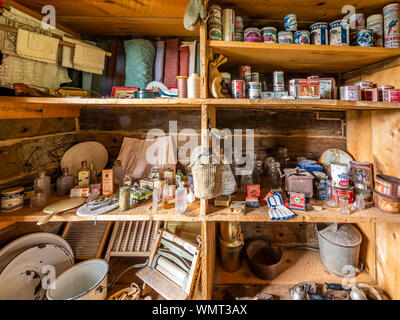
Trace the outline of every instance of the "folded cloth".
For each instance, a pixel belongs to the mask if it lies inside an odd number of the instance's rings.
[[[194,42],[184,41],[181,43],[181,47],[183,47],[187,46],[189,49],[190,54],[189,59],[189,69],[188,76],[196,72],[196,45],[197,41],[196,40],[192,41]]]
[[[164,69],[165,49],[165,41],[157,41],[156,44],[156,55],[154,73],[155,71],[154,80],[154,81],[161,82],[163,82],[164,73]]]
[[[176,78],[179,72],[179,55],[180,39],[170,39],[166,41],[165,63],[164,74],[164,84],[168,87],[177,87],[177,82]]]
[[[186,46],[181,46],[179,49],[179,57],[180,61],[179,68],[179,75],[182,76],[189,76],[189,62],[190,52],[188,47]]]
[[[103,74],[105,66],[105,51],[99,48],[82,44],[75,44],[73,63],[74,69],[78,70],[98,74]]]
[[[59,43],[59,39],[44,35],[32,32],[22,29],[18,29],[16,51],[19,56],[25,58],[48,63],[55,64],[57,63],[57,56]]]

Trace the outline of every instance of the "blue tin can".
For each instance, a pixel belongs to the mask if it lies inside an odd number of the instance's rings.
[[[314,24],[310,26],[311,34],[311,44],[318,45],[328,45],[329,40],[328,35],[328,23],[324,22],[319,22]]]
[[[265,27],[261,29],[263,43],[276,43],[277,41],[277,29],[273,27]]]
[[[374,40],[373,37],[373,30],[371,29],[359,29],[357,33],[357,46],[364,47],[373,47]]]
[[[297,16],[294,14],[289,14],[284,17],[284,22],[285,30],[288,31],[297,31]]]
[[[299,30],[301,31],[296,31],[294,35],[294,43],[297,44],[310,44],[310,32],[306,30]]]
[[[321,200],[325,200],[326,198],[327,184],[328,177],[325,173],[316,171],[313,171],[312,173],[314,177],[314,192],[316,199]]]
[[[350,44],[350,30],[343,20],[338,20],[333,22],[332,22],[329,27],[330,45],[337,46],[349,46]]]

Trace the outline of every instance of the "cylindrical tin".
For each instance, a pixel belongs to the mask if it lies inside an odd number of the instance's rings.
[[[306,30],[299,30],[294,33],[294,43],[297,44],[310,44],[310,32]]]
[[[124,186],[119,189],[119,211],[126,211],[130,209],[130,188]]]
[[[24,203],[24,188],[22,187],[17,187],[13,188],[4,190],[1,191],[1,212],[9,212],[18,210],[22,208]]]
[[[362,81],[354,83],[355,86],[359,86],[361,90],[362,89],[373,89],[373,83],[369,81]]]
[[[350,32],[350,45],[353,46],[357,46],[357,37],[358,31],[356,30],[354,30]]]
[[[208,38],[211,40],[222,40],[222,28],[218,27],[209,27],[208,34]]]
[[[351,16],[350,17],[350,28],[353,29],[357,29],[355,30],[361,29],[366,27],[365,15],[362,13],[357,13]]]
[[[277,41],[277,29],[273,27],[265,27],[261,29],[263,43],[276,43]]]
[[[220,222],[219,225],[220,234],[220,238],[224,241],[228,242],[241,241],[242,239],[241,226],[240,222]]]
[[[380,102],[384,101],[384,96],[386,91],[389,90],[394,89],[394,87],[390,85],[382,85],[384,86],[380,86],[376,89],[378,89],[378,98]]]
[[[375,179],[375,190],[380,193],[386,196],[394,197],[400,199],[400,179],[396,177],[386,175],[378,174]]]
[[[331,163],[330,165],[330,169],[333,185],[339,187],[349,187],[350,183],[349,176],[349,168],[347,164],[337,163]]]
[[[246,28],[244,32],[244,41],[247,42],[261,42],[261,33],[260,29],[256,28]]]
[[[385,47],[392,48],[400,48],[399,21],[399,3],[393,3],[388,5],[383,8],[384,24],[384,43]]]
[[[367,18],[367,28],[373,30],[374,40],[374,46],[377,47],[383,47],[384,42],[383,39],[383,15],[381,14],[374,14],[376,15],[372,15]]]
[[[234,41],[235,26],[236,24],[235,17],[235,13],[233,9],[223,9],[222,13],[223,31],[223,40],[226,41]]]
[[[341,100],[354,101],[359,101],[360,99],[360,88],[357,86],[343,86],[341,87],[340,88],[340,98]]]
[[[250,82],[249,85],[248,89],[249,95],[249,99],[261,99],[261,83],[259,82]]]
[[[215,25],[221,28],[222,28],[222,8],[218,5],[210,5],[208,13],[209,13],[209,17],[207,21],[208,22],[208,26]]]
[[[251,79],[251,68],[250,66],[246,66],[244,65],[245,66],[240,66],[239,68],[239,72],[240,78],[241,80],[245,80],[246,78],[250,76]]]
[[[339,196],[344,195],[345,195],[348,197],[349,201],[349,203],[353,203],[354,201],[354,187],[342,187],[344,188],[338,187],[333,187],[334,193],[334,197],[339,204]]]
[[[221,87],[222,85],[222,93],[227,97],[231,97],[231,91],[232,87],[231,82],[231,74],[226,72],[221,72],[222,80]]]
[[[297,16],[294,14],[289,14],[284,17],[284,22],[285,30],[288,31],[297,31]]]
[[[373,30],[371,29],[362,28],[364,29],[359,29],[357,32],[357,46],[362,47],[373,47]]]
[[[187,98],[187,76],[177,76],[176,79],[177,79],[178,93],[178,98]]]
[[[259,73],[257,72],[252,72],[251,75],[251,82],[259,82],[260,80]]]
[[[293,38],[293,33],[290,31],[280,31],[278,34],[278,43],[291,44],[293,44],[294,39]]]
[[[400,198],[391,197],[387,196],[381,194],[375,190],[374,193],[374,206],[385,212],[392,213],[400,213]]]
[[[314,24],[310,26],[311,36],[311,43],[315,45],[328,45],[329,40],[328,33],[328,23],[324,22],[319,22]]]
[[[245,97],[245,81],[243,80],[233,80],[232,83],[232,94],[233,98],[238,99],[244,99]]]
[[[284,72],[282,71],[275,71],[273,74],[273,79],[274,91],[277,92],[283,92],[284,90],[284,83],[285,85],[284,78]]]
[[[325,173],[317,171],[312,172],[312,173],[314,177],[314,183],[315,195],[316,199],[321,200],[325,200],[326,198],[327,183],[328,177]]]
[[[398,89],[390,89],[388,90],[384,90],[383,93],[383,102],[400,102],[400,90]]]
[[[243,32],[235,32],[235,41],[243,42],[244,40]]]
[[[242,17],[238,16],[236,16],[235,19],[235,32],[236,32],[239,33],[237,32],[243,33],[244,29],[244,21]]]
[[[349,46],[350,44],[350,39],[349,28],[346,28],[343,23],[343,20],[339,20],[332,22],[329,27],[330,45],[339,46]]]
[[[219,244],[221,256],[221,263],[224,270],[228,272],[234,272],[240,269],[241,265],[241,251],[244,244],[243,240],[239,240],[234,242],[227,242],[223,240],[219,237]]]

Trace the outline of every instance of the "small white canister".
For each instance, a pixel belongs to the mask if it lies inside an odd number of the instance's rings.
[[[200,98],[200,78],[198,74],[197,73],[193,73],[188,79],[187,81],[188,93],[188,98]]]
[[[373,30],[374,42],[374,46],[377,47],[383,47],[384,43],[383,38],[383,15],[381,14],[374,14],[376,15],[372,15],[367,18],[367,29],[369,29]]]
[[[18,210],[22,208],[24,203],[24,188],[22,187],[14,187],[16,188],[7,189],[2,191],[1,194],[1,212],[9,212]]]
[[[334,186],[339,187],[349,187],[350,182],[349,175],[349,168],[347,164],[339,163],[331,163],[330,166],[330,170],[332,179]]]

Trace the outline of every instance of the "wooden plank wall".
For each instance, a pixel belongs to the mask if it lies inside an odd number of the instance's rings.
[[[353,154],[359,154],[362,160],[371,161],[374,166],[374,174],[382,173],[395,176],[400,177],[400,164],[398,160],[400,157],[400,111],[374,112],[356,112],[348,113],[348,129],[352,128],[353,133],[348,132],[348,147]],[[400,224],[377,223],[376,225],[369,225],[362,228],[363,234],[369,243],[367,251],[367,261],[376,265],[372,268],[375,270],[378,283],[392,299],[400,299]],[[356,81],[371,81],[380,85],[393,85],[398,89],[400,86],[400,67],[396,67],[385,70],[374,72],[368,75],[364,75],[350,80],[346,83],[350,84]]]

